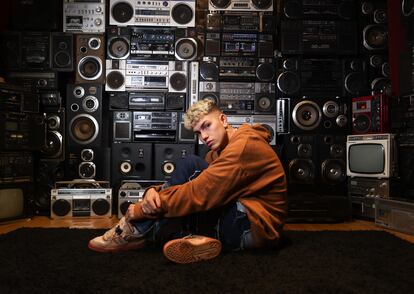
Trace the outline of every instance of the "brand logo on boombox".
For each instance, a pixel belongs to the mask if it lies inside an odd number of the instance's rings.
[[[130,26],[134,25],[141,26],[162,26],[185,27],[195,27],[195,0],[185,0],[177,1],[165,0],[145,1],[123,0],[111,0],[109,6],[110,11],[109,22],[110,25],[125,26]]]

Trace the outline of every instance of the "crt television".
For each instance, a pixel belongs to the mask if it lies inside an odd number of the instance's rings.
[[[397,164],[397,151],[394,134],[384,133],[382,134],[347,135],[347,142],[346,147],[347,155],[347,176],[354,177],[385,178],[395,177],[398,173]]]

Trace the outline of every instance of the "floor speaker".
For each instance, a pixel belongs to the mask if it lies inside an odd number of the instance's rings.
[[[154,164],[154,179],[159,180],[169,179],[175,170],[176,166],[180,160],[184,158],[190,154],[195,154],[195,144],[154,144]]]

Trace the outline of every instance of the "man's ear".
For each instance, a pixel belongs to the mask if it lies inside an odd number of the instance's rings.
[[[228,126],[228,121],[227,117],[224,113],[220,113],[219,119],[225,128],[229,127]]]

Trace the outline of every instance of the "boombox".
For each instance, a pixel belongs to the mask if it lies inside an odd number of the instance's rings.
[[[130,205],[140,201],[142,201],[145,190],[149,187],[155,185],[159,185],[164,182],[152,180],[138,180],[130,181],[123,181],[120,188],[118,192],[118,219],[122,218],[125,214],[129,206]]]
[[[317,20],[326,19],[332,19],[349,20],[355,18],[355,5],[354,0],[342,0],[334,1],[330,0],[314,1],[288,0],[285,0],[283,7],[284,16],[289,19],[319,19]]]
[[[0,107],[1,111],[22,112],[30,112],[39,113],[39,101],[40,95],[32,92],[26,91],[20,87],[15,85],[4,83],[0,83]]]
[[[231,125],[236,128],[237,128],[243,124],[247,124],[251,125],[256,124],[260,124],[268,130],[270,134],[271,142],[270,140],[270,145],[276,145],[276,117],[272,115],[250,115],[252,116],[244,115],[227,115],[227,119],[230,125]]]
[[[388,99],[386,95],[382,93],[378,93],[373,95],[360,97],[352,98],[352,134],[386,133],[389,129],[389,116]]]
[[[170,0],[166,1],[160,0],[144,2],[129,0],[109,0],[109,7],[110,12],[109,19],[109,24],[119,26],[156,26],[189,27],[195,27],[195,0],[190,0],[176,1]]]
[[[109,183],[104,181],[95,181],[76,180],[72,181],[66,181],[56,182],[55,187],[51,191],[51,218],[66,218],[86,216],[91,217],[111,217],[112,213],[112,188],[109,188]]]
[[[105,0],[90,0],[86,1],[78,0],[64,0],[63,17],[63,32],[80,33],[100,33],[105,32]]]
[[[12,151],[8,152],[2,151],[0,153],[0,183],[6,183],[29,182],[33,181],[33,171],[34,173],[33,164],[33,154],[30,152],[20,152]]]
[[[186,93],[188,85],[188,62],[184,61],[164,61],[142,60],[126,60],[125,85],[126,90],[131,91],[137,90],[162,91]]]
[[[281,25],[281,50],[282,54],[332,54],[351,55],[356,54],[358,50],[357,41],[357,27],[355,21],[342,21],[320,20],[282,20]]]
[[[254,11],[273,12],[273,0],[224,0],[226,1],[218,0],[209,0],[208,10],[211,11]]]
[[[278,95],[299,96],[315,97],[320,96],[341,96],[343,91],[343,73],[342,62],[340,59],[326,58],[303,58],[297,56],[293,57],[280,58],[278,61],[278,72],[276,81]]]
[[[0,150],[25,150],[38,151],[45,145],[45,119],[44,114],[15,112],[6,112],[0,111]]]
[[[226,11],[223,13],[211,13],[207,14],[206,25],[206,30],[221,31],[239,31],[244,32],[248,31],[255,32],[274,32],[276,27],[274,16],[271,14],[265,14],[258,12],[240,12]]]
[[[141,112],[133,111],[133,141],[175,141],[177,128],[178,114],[177,112]]]

